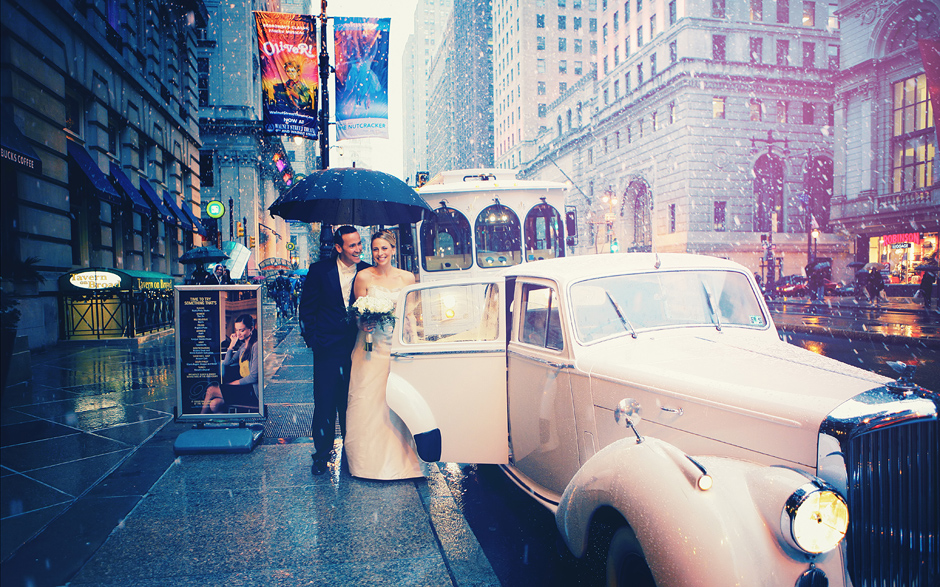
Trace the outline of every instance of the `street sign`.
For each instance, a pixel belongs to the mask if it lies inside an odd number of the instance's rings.
[[[225,215],[225,206],[222,202],[218,201],[210,201],[206,206],[206,211],[210,218],[218,219]]]

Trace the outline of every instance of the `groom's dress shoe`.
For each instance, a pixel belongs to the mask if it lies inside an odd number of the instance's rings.
[[[311,469],[312,474],[316,476],[323,475],[327,470],[327,464],[325,461],[314,459],[312,464]]]

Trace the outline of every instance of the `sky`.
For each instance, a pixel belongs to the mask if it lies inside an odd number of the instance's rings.
[[[328,0],[327,15],[331,17],[336,16],[387,17],[391,18],[390,30],[389,81],[389,139],[369,139],[373,144],[373,161],[363,164],[401,178],[403,172],[402,159],[402,54],[406,41],[413,31],[414,13],[418,0]],[[313,0],[316,9],[320,6],[318,0]],[[335,145],[343,145],[338,141]]]

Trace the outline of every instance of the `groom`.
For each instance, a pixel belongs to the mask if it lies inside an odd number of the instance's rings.
[[[360,260],[362,245],[360,236],[353,226],[341,226],[334,233],[335,256],[320,261],[310,267],[300,298],[299,315],[304,341],[314,352],[314,414],[312,424],[312,435],[316,451],[313,455],[312,474],[320,475],[327,471],[327,464],[334,441],[336,416],[338,411],[341,430],[344,436],[346,428],[346,410],[352,349],[357,335],[356,324],[346,321],[347,309],[352,295],[353,285],[357,272],[371,265]]]

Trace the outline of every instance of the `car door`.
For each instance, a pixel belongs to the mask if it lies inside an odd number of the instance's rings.
[[[399,298],[396,329],[391,349],[391,363],[387,396],[389,405],[408,426],[413,435],[440,434],[440,454],[435,460],[451,462],[504,464],[508,462],[508,439],[504,285],[496,279],[437,283],[415,285],[404,290]]]

